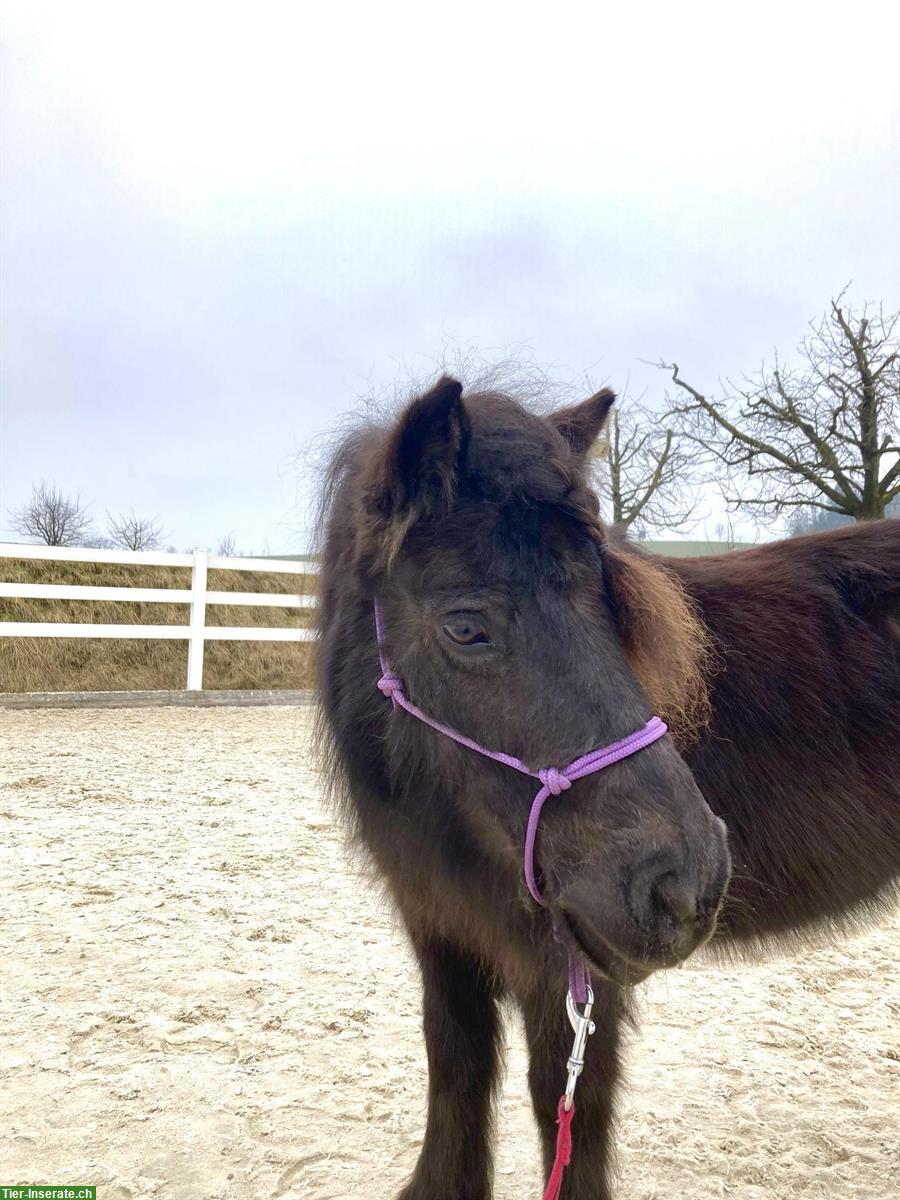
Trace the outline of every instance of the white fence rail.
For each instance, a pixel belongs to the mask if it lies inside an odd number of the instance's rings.
[[[0,598],[121,601],[190,604],[188,625],[98,624],[67,622],[17,622],[0,620],[0,637],[38,637],[160,639],[186,640],[188,644],[187,691],[202,691],[204,647],[208,640],[305,641],[312,639],[313,631],[305,628],[250,626],[207,626],[205,609],[210,605],[239,605],[309,609],[316,605],[315,595],[260,592],[232,592],[207,589],[207,573],[210,569],[305,575],[318,573],[317,563],[310,561],[225,557],[198,550],[188,554],[64,548],[0,543],[0,560],[5,558],[191,568],[190,589],[41,584],[0,581]]]

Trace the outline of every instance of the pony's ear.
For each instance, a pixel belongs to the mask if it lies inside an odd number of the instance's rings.
[[[454,492],[458,466],[469,436],[469,424],[462,401],[462,384],[450,376],[443,376],[430,390],[412,401],[401,415],[389,438],[377,506],[385,516],[397,515],[417,506],[423,510],[432,509],[442,502],[449,502]]]
[[[574,453],[579,456],[585,455],[606,425],[616,395],[610,388],[605,388],[578,404],[561,409],[549,415],[548,420],[565,439]]]

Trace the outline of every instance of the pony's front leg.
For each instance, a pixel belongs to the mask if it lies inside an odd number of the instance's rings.
[[[570,1164],[566,1169],[561,1194],[563,1200],[610,1200],[609,1160],[611,1143],[614,1092],[619,1072],[619,1025],[625,1013],[625,996],[613,985],[599,979],[593,983],[595,1032],[587,1040],[584,1069],[578,1080],[575,1096],[576,1113],[571,1129],[573,1143]],[[572,1050],[574,1034],[565,1009],[565,975],[559,982],[547,983],[546,989],[520,998],[530,1058],[529,1084],[542,1142],[545,1178],[549,1176],[556,1155],[558,1103],[567,1082],[567,1061]]]
[[[443,939],[413,936],[413,942],[422,972],[424,993],[424,1030],[429,1068],[428,1113],[425,1140],[414,1174],[400,1195],[401,1200],[489,1200],[492,1188],[492,1095],[497,1078],[499,1057],[499,1019],[496,996],[479,962]]]

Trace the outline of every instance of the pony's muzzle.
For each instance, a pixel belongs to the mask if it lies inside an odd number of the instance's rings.
[[[587,956],[611,978],[635,980],[635,968],[643,976],[657,969],[676,966],[712,936],[730,873],[730,863],[723,824],[711,814],[704,838],[690,846],[681,839],[662,851],[658,847],[635,863],[620,863],[618,871],[600,868],[584,870],[564,890],[559,899],[568,928]]]
[[[668,967],[682,961],[712,936],[730,874],[730,862],[725,824],[710,813],[703,837],[692,843],[683,841],[667,853],[654,854],[631,870],[626,892],[627,906],[651,960]]]
[[[646,943],[648,956],[665,964],[681,961],[711,935],[724,888],[702,889],[699,885],[694,871],[674,869],[652,860],[633,871],[627,890],[628,908]]]

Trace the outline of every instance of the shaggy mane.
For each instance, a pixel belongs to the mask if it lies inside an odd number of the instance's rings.
[[[680,750],[695,742],[710,720],[709,678],[716,667],[715,641],[682,583],[658,558],[651,558],[623,539],[619,534],[605,543],[605,555],[617,606],[619,628],[630,667],[646,693],[656,713],[665,720]]]

